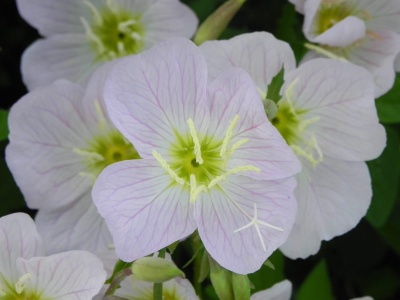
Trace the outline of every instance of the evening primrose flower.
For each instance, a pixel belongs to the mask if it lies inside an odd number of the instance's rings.
[[[0,218],[0,299],[59,299],[65,300],[92,299],[100,290],[106,278],[106,273],[100,260],[91,253],[83,251],[71,251],[45,257],[44,243],[36,230],[34,222],[27,214],[17,213]]]
[[[38,86],[49,84],[58,79],[66,79],[81,84],[85,84],[95,69],[105,62],[124,56],[138,53],[167,38],[176,36],[191,37],[195,32],[197,25],[197,19],[194,13],[185,5],[176,0],[132,0],[128,1],[114,0],[90,0],[68,1],[38,0],[18,0],[17,3],[20,14],[29,24],[38,29],[39,33],[46,38],[36,42],[27,49],[22,58],[22,72],[24,81],[30,90]]]
[[[102,87],[106,73],[111,65],[106,65],[95,72],[85,92],[80,86],[64,80],[57,81],[51,85],[34,90],[19,100],[12,108],[9,115],[10,142],[6,150],[6,161],[30,208],[39,210],[36,219],[38,230],[45,240],[49,253],[77,249],[94,251],[107,250],[112,242],[110,234],[103,220],[98,214],[91,197],[91,188],[97,176],[105,166],[119,160],[139,158],[135,148],[117,130],[111,123],[103,107]]]
[[[387,92],[393,85],[395,75],[394,68],[394,61],[400,50],[400,3],[396,0],[384,0],[380,1],[368,0],[308,0],[304,5],[304,19],[303,32],[310,41],[321,45],[307,45],[310,49],[321,55],[348,61],[363,67],[372,73],[375,81],[377,97]],[[309,59],[317,55],[313,52],[305,58]]]
[[[223,267],[241,274],[257,271],[267,257],[287,239],[294,217],[296,206],[292,193],[295,183],[291,176],[299,171],[300,166],[295,156],[276,130],[266,118],[255,86],[244,70],[234,69],[220,76],[207,87],[207,69],[205,61],[198,49],[189,40],[177,38],[161,43],[144,53],[124,59],[113,68],[105,85],[105,99],[110,117],[116,126],[135,147],[143,159],[120,162],[109,166],[100,174],[93,188],[93,200],[100,213],[104,217],[112,235],[117,256],[124,261],[131,261],[154,252],[193,233],[196,228],[207,251]]]
[[[298,209],[295,224],[286,243],[280,249],[290,258],[306,257],[317,252],[322,240],[329,240],[352,229],[365,214],[370,203],[372,193],[368,169],[364,161],[378,157],[385,146],[386,137],[383,127],[379,124],[374,103],[374,89],[371,76],[365,69],[348,63],[325,59],[315,59],[305,63],[295,70],[285,69],[285,76],[280,99],[274,99],[277,103],[277,110],[272,122],[301,161],[303,167],[301,173],[297,175],[298,185],[295,191],[295,195],[298,202]],[[279,57],[273,49],[275,43],[281,43],[265,33],[243,34],[227,41],[212,41],[204,43],[201,48],[210,67],[210,80],[217,77],[221,66],[225,67],[230,66],[241,67],[247,71],[258,85],[261,97],[265,98],[265,84],[258,84],[261,80],[272,81],[270,77],[259,76],[268,73],[270,61],[285,66],[285,57],[294,56],[290,51],[284,55],[281,50]],[[249,55],[254,48],[258,48],[258,55]]]

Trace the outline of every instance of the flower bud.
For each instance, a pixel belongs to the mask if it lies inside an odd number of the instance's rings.
[[[150,282],[161,283],[167,281],[176,277],[185,277],[184,273],[178,268],[177,268],[173,262],[162,258],[156,257],[145,257],[135,261],[132,265],[131,269],[133,274],[140,280]]]
[[[217,39],[227,26],[236,13],[241,7],[246,0],[228,0],[223,4],[204,21],[200,26],[194,38],[195,44],[199,45],[208,40],[212,40]]]

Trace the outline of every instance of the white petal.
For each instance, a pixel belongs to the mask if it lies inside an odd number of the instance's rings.
[[[143,23],[145,32],[144,36],[145,48],[149,48],[155,44],[172,37],[182,37],[191,38],[196,30],[198,23],[197,17],[191,9],[182,3],[176,0],[164,0],[162,1],[157,1],[150,6],[148,8],[144,13],[141,19]]]
[[[96,54],[89,44],[84,34],[66,34],[64,35],[56,35],[46,39],[37,41],[26,49],[22,57],[21,67],[24,82],[30,91],[39,86],[47,85],[58,79],[66,79],[79,84],[85,85],[93,71],[98,67],[100,63],[95,61]]]
[[[21,213],[14,213],[0,218],[0,286],[4,287],[4,280],[13,285],[17,282],[20,276],[16,266],[16,261],[18,257],[23,257],[28,259],[35,256],[44,255],[45,253],[43,241],[36,230],[36,227],[33,221],[27,214]]]
[[[23,283],[27,284],[25,288],[28,291],[33,291],[42,292],[41,297],[48,299],[71,300],[81,300],[85,299],[89,300],[99,292],[106,278],[106,273],[103,268],[102,261],[89,252],[81,251],[70,251],[46,257],[39,257],[28,259],[18,258],[17,265],[21,274],[25,274],[29,273],[33,275]]]
[[[92,133],[82,114],[82,100],[83,92],[79,86],[65,81],[58,81],[52,85],[35,90],[25,96],[14,105],[9,114],[10,142],[6,150],[6,157],[7,163],[24,195],[29,207],[37,209],[43,208],[48,209],[57,208],[70,203],[89,189],[91,185],[91,179],[79,175],[79,172],[86,171],[86,166],[82,157],[74,152],[73,148],[85,148],[92,139]]]
[[[247,71],[256,83],[261,92],[266,93],[267,88],[271,81],[280,71],[283,65],[286,72],[295,68],[295,60],[294,55],[289,45],[282,41],[278,40],[272,35],[266,32],[257,32],[253,33],[243,34],[226,41],[207,41],[199,47],[204,54],[208,65],[210,82],[212,81],[219,75],[231,67],[239,67]]]
[[[44,210],[40,210],[36,216],[35,220],[39,232],[46,244],[47,254],[53,254],[71,250],[86,250],[96,254],[109,249],[112,245],[112,239],[104,220],[98,213],[96,208],[93,203],[90,191],[78,199],[71,205],[60,210],[51,212]]]
[[[303,64],[296,70],[289,73],[283,88],[285,92],[291,84],[294,90],[291,96],[295,109],[302,111],[301,116],[302,120],[310,120],[314,119],[317,121],[306,127],[303,138],[307,141],[314,134],[318,144],[324,155],[339,159],[361,161],[373,159],[379,156],[386,144],[386,135],[383,127],[379,124],[374,101],[374,89],[371,75],[364,69],[348,63],[325,59],[314,59]]]
[[[83,1],[75,0],[65,1],[43,0],[17,0],[17,4],[19,12],[26,21],[34,27],[38,29],[41,35],[48,36],[56,34],[71,33],[84,33],[84,29],[80,20],[79,17],[85,13],[85,6],[83,5]]]
[[[292,285],[290,281],[286,280],[277,283],[270,288],[256,293],[252,295],[250,299],[253,300],[290,300],[292,292]]]
[[[304,5],[306,1],[307,0],[290,0],[288,1],[295,5],[295,7],[296,11],[302,14],[304,13]]]
[[[195,224],[193,220],[189,198],[189,187],[183,186],[174,181],[155,160],[129,160],[110,165],[100,174],[94,186],[92,194],[94,202],[99,212],[105,220],[114,240],[115,248],[118,257],[125,261],[131,261],[155,252],[192,233],[195,229]]]
[[[292,193],[295,186],[295,180],[289,179],[274,181],[265,181],[255,180],[243,176],[233,175],[217,187],[207,192],[202,193],[196,201],[194,212],[199,234],[204,245],[209,254],[222,266],[227,269],[240,274],[245,274],[257,271],[268,257],[285,242],[293,224],[296,211],[296,202]],[[255,224],[235,233],[236,230],[244,227],[249,224],[256,208],[258,220],[280,228],[281,230],[273,229],[262,224],[258,224],[259,232]]]
[[[327,158],[315,168],[312,167],[307,161],[303,160],[303,170],[297,177],[298,181],[298,185],[295,191],[295,195],[298,202],[298,209],[295,224],[286,243],[281,248],[282,252],[287,256],[293,259],[298,258],[305,258],[313,254],[317,253],[323,240],[329,240],[336,236],[344,234],[356,226],[360,220],[366,213],[370,203],[372,195],[370,177],[368,169],[364,162],[349,162]]]
[[[207,77],[207,71],[206,64],[201,54],[194,44],[187,40],[179,38],[175,38],[158,44],[149,50],[140,54],[123,59],[114,67],[106,84],[105,91],[105,100],[111,119],[124,136],[130,140],[138,151],[141,157],[146,158],[152,157],[151,151],[155,149],[163,155],[170,151],[171,143],[176,143],[179,135],[189,134],[189,128],[186,122],[189,118],[193,119],[197,131],[204,132],[208,123],[208,112],[205,99],[205,89]]]
[[[349,16],[344,19],[327,30],[321,34],[314,37],[309,36],[308,38],[312,41],[317,43],[334,47],[346,47],[351,45],[351,44],[364,37],[366,33],[366,26],[363,20],[353,16]]]

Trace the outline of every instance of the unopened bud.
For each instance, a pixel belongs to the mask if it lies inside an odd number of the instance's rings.
[[[133,274],[140,280],[149,282],[160,283],[167,281],[176,277],[185,277],[184,273],[178,268],[177,268],[173,262],[162,258],[156,257],[145,257],[135,261],[132,265],[131,269]]]
[[[241,7],[246,0],[228,0],[223,4],[204,21],[200,26],[194,38],[194,42],[199,45],[208,40],[214,40],[218,38]]]

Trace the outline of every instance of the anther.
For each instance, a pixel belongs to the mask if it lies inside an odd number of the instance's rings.
[[[218,176],[211,180],[207,187],[210,188],[211,188],[220,182],[225,179],[230,175],[240,172],[249,171],[251,171],[259,173],[262,170],[252,165],[246,165],[244,166],[238,166],[230,170],[229,170],[221,175]]]
[[[19,279],[15,285],[15,291],[19,294],[21,294],[26,286],[25,283],[26,280],[31,278],[32,276],[32,274],[31,273],[27,273],[20,277]]]
[[[222,144],[220,152],[220,156],[223,157],[225,156],[226,150],[229,142],[230,142],[233,132],[233,130],[240,118],[239,115],[235,115],[234,119],[231,121],[226,133],[225,137]]]
[[[75,153],[86,158],[87,158],[92,161],[91,162],[95,163],[99,162],[104,161],[104,157],[98,153],[94,152],[92,152],[84,150],[78,148],[74,148],[73,151]]]
[[[86,0],[83,0],[83,4],[87,6],[92,13],[94,17],[94,18],[99,25],[101,25],[103,22],[100,14],[96,7],[90,2]]]
[[[348,60],[343,57],[339,56],[336,54],[319,46],[313,44],[307,43],[304,44],[304,45],[306,49],[312,50],[319,54],[323,55],[329,58],[344,62],[348,62]]]
[[[194,144],[194,153],[196,157],[196,162],[199,164],[203,164],[203,160],[201,154],[201,146],[194,124],[193,120],[191,118],[187,120],[187,122],[189,127],[190,133],[192,137]]]
[[[180,178],[170,167],[168,164],[160,154],[155,150],[153,150],[152,153],[153,157],[159,162],[164,170],[178,183],[182,185],[185,183],[184,179]]]

